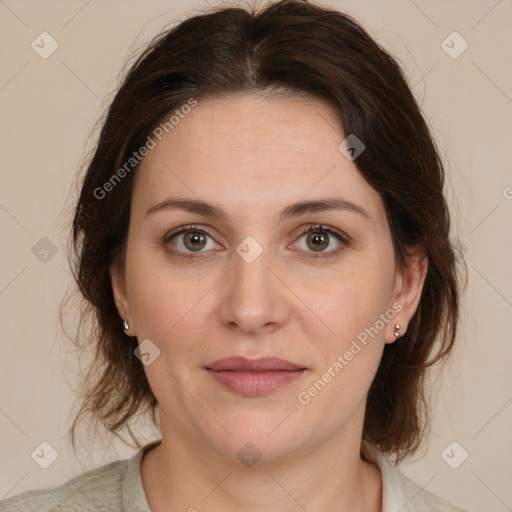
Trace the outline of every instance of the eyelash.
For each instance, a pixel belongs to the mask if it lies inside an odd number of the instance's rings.
[[[349,246],[349,241],[346,236],[331,227],[317,224],[310,226],[298,235],[297,241],[305,235],[311,232],[321,231],[337,238],[341,243],[340,247],[325,253],[311,254],[309,257],[313,259],[326,259],[336,257],[345,247]],[[165,246],[167,246],[171,239],[181,234],[184,234],[190,232],[199,232],[207,235],[212,238],[208,229],[194,225],[186,225],[165,235],[162,241]],[[200,253],[186,252],[182,252],[171,249],[173,254],[186,258],[197,258]]]

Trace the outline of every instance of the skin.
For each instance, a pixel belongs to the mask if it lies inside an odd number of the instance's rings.
[[[343,156],[337,147],[346,136],[328,106],[317,99],[273,94],[246,94],[228,97],[203,99],[145,158],[135,177],[125,268],[112,267],[112,284],[119,314],[129,322],[128,334],[141,340],[150,339],[161,353],[144,371],[159,403],[162,443],[144,456],[141,466],[142,480],[151,510],[251,511],[297,511],[302,506],[309,511],[381,511],[381,471],[360,457],[360,449],[366,397],[386,344],[395,342],[394,325],[399,322],[403,334],[418,305],[426,271],[422,252],[417,248],[405,268],[396,267],[390,230],[382,198],[365,180],[355,164]],[[272,355],[308,368],[297,380],[261,397],[244,397],[222,386],[203,367],[229,355],[256,358]],[[348,350],[358,334],[374,324],[394,303],[402,308],[306,406],[298,401],[298,393],[306,391]],[[278,221],[279,212],[292,202],[339,197],[363,208],[368,217],[347,209],[316,212]],[[147,210],[172,195],[215,203],[226,211],[226,219],[171,208],[146,215]],[[334,257],[314,259],[316,246],[302,231],[317,224],[331,227],[348,237],[347,245],[328,233],[321,242],[322,255],[342,248]],[[192,223],[211,232],[197,253],[183,233],[165,242],[166,233]],[[248,264],[235,250],[250,235],[264,250],[254,262]],[[241,463],[236,453],[250,441],[262,457],[252,468]]]

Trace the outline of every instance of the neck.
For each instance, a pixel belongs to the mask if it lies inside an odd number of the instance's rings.
[[[262,459],[250,467],[216,452],[209,446],[180,436],[174,431],[172,435],[162,436],[162,443],[147,453],[143,459],[141,469],[143,483],[151,510],[156,512],[208,510],[212,512],[229,512],[233,511],[258,512],[265,509],[282,512],[295,512],[300,509],[315,512],[330,510],[338,512],[380,512],[382,507],[381,494],[381,476],[378,467],[362,459],[360,455],[360,436],[348,441],[335,438],[330,442],[285,458],[269,460]]]

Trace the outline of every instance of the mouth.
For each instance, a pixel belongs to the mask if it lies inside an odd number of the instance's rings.
[[[256,359],[248,359],[241,357],[231,357],[217,361],[205,367],[205,368],[221,385],[242,396],[251,397],[261,396],[272,392],[298,379],[307,369],[285,360],[271,357]]]

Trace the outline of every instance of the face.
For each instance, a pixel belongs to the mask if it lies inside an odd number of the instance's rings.
[[[382,198],[365,180],[354,163],[337,149],[345,137],[333,113],[319,100],[280,96],[245,95],[201,100],[150,152],[137,172],[133,193],[124,273],[113,269],[112,282],[119,314],[130,323],[129,335],[137,336],[142,352],[149,354],[144,369],[160,407],[162,435],[233,458],[250,441],[265,459],[303,454],[329,444],[360,441],[367,394],[386,343],[395,342],[395,323],[403,334],[419,300],[425,270],[414,260],[403,270],[396,267],[391,235]]]

